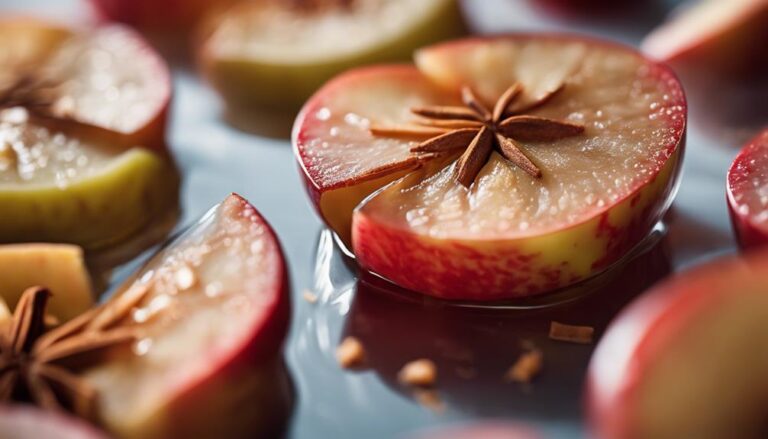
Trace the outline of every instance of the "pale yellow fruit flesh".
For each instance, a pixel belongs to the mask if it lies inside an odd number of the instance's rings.
[[[28,121],[25,110],[15,108],[0,112],[0,204],[5,212],[0,218],[0,242],[48,241],[73,243],[84,246],[89,250],[104,247],[126,239],[175,206],[178,187],[178,174],[169,162],[155,153],[140,148],[126,149],[64,135]]]
[[[39,286],[48,288],[52,294],[47,310],[50,314],[62,321],[66,321],[86,311],[93,305],[94,299],[90,277],[84,262],[82,250],[77,246],[58,244],[18,244],[14,245],[0,245],[0,296],[4,303],[14,309],[23,291],[30,287]],[[7,306],[0,310],[0,321],[8,310]]]
[[[584,125],[585,133],[551,142],[518,141],[523,150],[542,171],[543,177],[537,180],[494,153],[469,190],[458,184],[450,168],[427,180],[408,185],[393,186],[361,207],[361,212],[377,221],[427,237],[441,239],[505,239],[539,235],[586,221],[624,200],[656,176],[672,157],[684,114],[667,85],[652,75],[645,61],[634,53],[609,46],[587,46],[583,43],[522,39],[478,44],[444,57],[423,52],[418,66],[424,71],[444,71],[485,93],[494,93],[519,80],[527,90],[542,90],[550,87],[537,81],[548,83],[550,77],[566,77],[564,91],[532,114]],[[533,59],[563,60],[568,75],[552,72],[553,61],[537,62]]]
[[[393,69],[378,70],[374,68],[342,77],[335,82],[338,86],[331,85],[331,91],[319,97],[305,108],[304,121],[300,135],[307,142],[299,147],[306,153],[302,165],[313,177],[320,188],[330,187],[334,188],[322,193],[319,206],[322,214],[327,223],[349,244],[352,210],[366,197],[376,190],[402,176],[405,172],[398,172],[368,181],[358,181],[357,177],[375,168],[400,161],[408,157],[410,148],[418,142],[408,142],[370,134],[371,125],[389,126],[411,123],[413,119],[410,107],[437,104],[457,104],[457,98],[443,95],[442,91],[430,84],[413,67],[398,67]]]
[[[54,114],[64,117],[71,117],[85,123],[121,133],[131,134],[149,123],[167,103],[168,97],[165,68],[156,57],[140,39],[125,28],[117,26],[108,26],[94,31],[75,35],[63,42],[40,68],[39,74],[43,80],[59,86],[55,90],[56,97],[52,109]]]
[[[14,19],[0,19],[0,63],[3,67],[0,71],[0,89],[15,81],[19,69],[23,69],[40,63],[58,47],[63,41],[72,36],[72,32],[62,27],[54,26],[32,19],[16,18]]]
[[[117,348],[110,351],[108,360],[84,372],[83,376],[100,394],[99,420],[110,431],[121,437],[137,438],[160,437],[170,428],[167,410],[192,386],[211,375],[215,379],[220,367],[243,345],[243,337],[251,337],[249,326],[261,310],[273,306],[277,295],[264,292],[274,291],[283,276],[279,248],[264,224],[254,220],[255,212],[252,208],[243,209],[241,203],[231,197],[219,207],[208,214],[200,225],[155,257],[137,277],[137,281],[127,283],[117,294],[147,285],[150,289],[148,295],[132,311],[124,324],[140,323],[144,336],[128,349]],[[208,418],[189,422],[216,422]]]
[[[225,13],[203,44],[201,60],[208,77],[229,102],[238,105],[258,104],[294,110],[326,81],[336,74],[356,66],[376,63],[408,60],[416,48],[460,35],[465,31],[458,4],[455,0],[426,0],[415,2],[404,0],[363,0],[354,2],[350,10],[334,7],[321,8],[316,11],[300,11],[287,6],[288,2],[247,2]]]
[[[721,287],[739,289],[722,295],[720,303],[713,304],[679,327],[678,332],[666,339],[663,350],[649,362],[633,397],[637,397],[632,420],[637,439],[677,439],[685,437],[701,439],[717,439],[728,438],[757,439],[765,437],[765,416],[768,399],[768,379],[764,373],[768,368],[768,352],[763,348],[768,342],[768,293],[766,285],[741,285],[737,282]]]

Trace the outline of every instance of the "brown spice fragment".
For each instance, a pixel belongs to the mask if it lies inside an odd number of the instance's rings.
[[[302,293],[302,296],[305,301],[311,304],[315,304],[318,300],[318,297],[308,289],[304,289]]]
[[[543,363],[543,355],[541,351],[536,349],[522,353],[520,356],[512,367],[507,372],[505,376],[505,381],[508,381],[522,383],[530,383],[535,376],[541,371]]]
[[[413,394],[414,399],[421,405],[435,413],[441,413],[445,411],[445,405],[437,392],[433,390],[427,389],[416,389]]]
[[[437,380],[437,371],[435,363],[428,359],[418,359],[405,364],[398,374],[398,380],[403,384],[410,386],[429,387],[435,384]]]
[[[351,368],[359,366],[365,361],[365,351],[361,342],[357,338],[349,336],[345,338],[336,350],[336,358],[341,367],[346,368]]]
[[[594,328],[587,326],[578,326],[559,323],[553,321],[550,326],[549,337],[554,340],[583,344],[590,344],[593,342]]]

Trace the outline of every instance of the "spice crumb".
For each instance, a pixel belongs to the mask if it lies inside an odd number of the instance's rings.
[[[536,349],[522,353],[520,356],[512,367],[508,371],[505,376],[505,380],[520,383],[530,383],[535,376],[541,371],[543,363],[543,355],[541,351]]]
[[[590,344],[593,342],[594,328],[587,326],[577,326],[564,324],[552,321],[551,324],[549,334],[549,338],[556,340],[582,344]]]
[[[398,380],[403,384],[413,386],[428,387],[434,385],[437,380],[437,372],[435,363],[428,359],[419,359],[405,364],[398,374]]]
[[[336,350],[336,357],[339,364],[344,368],[350,368],[359,366],[365,361],[365,351],[361,342],[357,338],[349,336],[345,338]]]
[[[303,292],[303,299],[307,302],[311,304],[313,304],[317,302],[318,301],[318,297],[308,289],[304,289]]]
[[[417,389],[413,395],[415,400],[422,406],[436,413],[441,413],[445,411],[445,405],[437,392],[433,390],[425,389]]]

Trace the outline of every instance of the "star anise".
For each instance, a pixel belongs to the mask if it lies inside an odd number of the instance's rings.
[[[148,286],[131,289],[102,306],[94,308],[51,330],[46,330],[45,311],[50,294],[47,289],[40,287],[28,288],[22,295],[12,316],[0,323],[0,402],[7,402],[12,400],[31,401],[46,409],[61,410],[67,409],[87,418],[93,414],[97,396],[95,390],[72,370],[93,359],[97,351],[136,340],[140,335],[138,326],[115,326],[147,294]]]
[[[410,149],[411,155],[405,160],[378,168],[367,173],[376,176],[388,173],[386,167],[397,170],[413,168],[428,160],[465,149],[459,158],[456,167],[456,178],[464,187],[470,187],[494,150],[511,163],[535,178],[543,176],[540,168],[527,157],[518,141],[552,141],[580,134],[585,130],[582,125],[531,115],[522,114],[544,105],[561,90],[561,86],[533,101],[509,110],[523,92],[522,84],[516,83],[505,91],[490,111],[468,86],[462,87],[462,100],[465,106],[431,106],[411,108],[411,112],[419,117],[415,124],[388,127],[372,126],[370,130],[372,134],[379,136],[426,139]]]
[[[30,74],[20,74],[12,83],[0,88],[0,109],[19,107],[24,108],[31,112],[35,113],[49,115],[55,102],[53,94],[57,85],[48,81],[41,80]]]

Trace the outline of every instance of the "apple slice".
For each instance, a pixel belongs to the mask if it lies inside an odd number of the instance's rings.
[[[113,301],[134,303],[138,290],[141,299],[120,326],[138,325],[143,335],[134,345],[111,348],[105,354],[105,360],[84,371],[82,376],[99,394],[98,421],[109,431],[124,438],[216,437],[253,437],[248,435],[263,434],[275,416],[284,416],[287,385],[280,353],[290,318],[287,273],[279,243],[272,230],[249,203],[237,195],[231,195],[220,205],[211,210],[202,220],[151,260],[134,278],[119,288]]]
[[[423,49],[416,54],[418,69],[406,66],[373,67],[347,72],[326,85],[305,105],[294,127],[295,153],[303,169],[310,195],[327,224],[348,244],[362,267],[411,290],[447,299],[490,300],[527,296],[565,287],[603,271],[646,236],[670,203],[684,144],[686,105],[680,85],[669,70],[622,46],[565,36],[516,35],[463,40]],[[461,113],[459,91],[464,85],[482,106],[507,98],[517,85],[507,108],[525,128],[515,131],[517,144],[531,165],[519,165],[496,148],[475,169],[477,176],[468,184],[459,177],[470,136],[457,145],[438,150],[438,159],[419,153],[424,141],[447,124],[481,126],[497,134],[505,129],[490,122],[438,120],[429,123],[411,113],[413,107],[454,106],[437,111]],[[558,128],[537,129],[532,121],[543,121]]]
[[[93,306],[94,300],[90,277],[84,262],[82,249],[76,246],[60,244],[16,244],[14,245],[0,245],[0,295],[6,304],[15,308],[23,291],[32,285],[43,285],[53,292],[48,309],[51,314],[62,321],[66,321],[84,312]]]
[[[681,78],[691,105],[691,120],[700,129],[720,143],[736,146],[743,144],[755,131],[762,128],[768,118],[768,108],[765,104],[768,94],[768,60],[765,49],[768,45],[768,0],[736,0],[732,1],[702,0],[687,3],[685,8],[647,36],[642,44],[643,51],[653,57],[670,65]],[[713,94],[712,89],[720,90]]]
[[[102,250],[124,244],[120,261],[133,255],[128,240],[140,233],[149,236],[164,235],[176,221],[179,177],[164,148],[165,117],[170,97],[170,84],[166,66],[134,32],[117,25],[81,32],[68,31],[54,25],[28,20],[1,20],[0,25],[0,59],[3,63],[0,85],[0,208],[6,213],[0,217],[0,242],[49,241],[79,244],[89,251]],[[131,59],[130,63],[118,62],[122,59]]]
[[[747,258],[722,260],[693,269],[658,286],[626,308],[611,325],[592,358],[588,374],[588,405],[592,427],[598,438],[668,439],[679,438],[719,439],[724,438],[764,438],[768,432],[765,414],[765,402],[768,398],[768,383],[763,378],[768,359],[761,348],[768,336],[768,254],[762,253]]]
[[[765,130],[744,147],[734,161],[729,170],[727,184],[727,196],[730,214],[737,240],[742,249],[749,249],[768,244],[768,130]]]
[[[0,407],[0,437],[7,439],[38,439],[45,438],[68,439],[108,439],[107,435],[87,423],[72,417],[50,411],[46,411],[27,406],[15,405]]]
[[[408,59],[416,47],[463,34],[464,26],[456,0],[423,0],[415,3],[407,0],[304,0],[300,1],[274,1],[244,2],[232,8],[204,27],[198,58],[203,73],[229,104],[238,107],[262,106],[293,112],[330,77],[350,67],[377,62]]]
[[[768,43],[768,0],[733,0],[725,2],[718,0],[700,0],[691,2],[670,20],[647,36],[642,44],[643,50],[650,55],[673,65],[676,69],[691,70],[707,70],[686,72],[699,75],[715,73],[726,74],[735,74],[741,77],[764,78],[764,74],[768,73],[768,64],[764,49]]]

